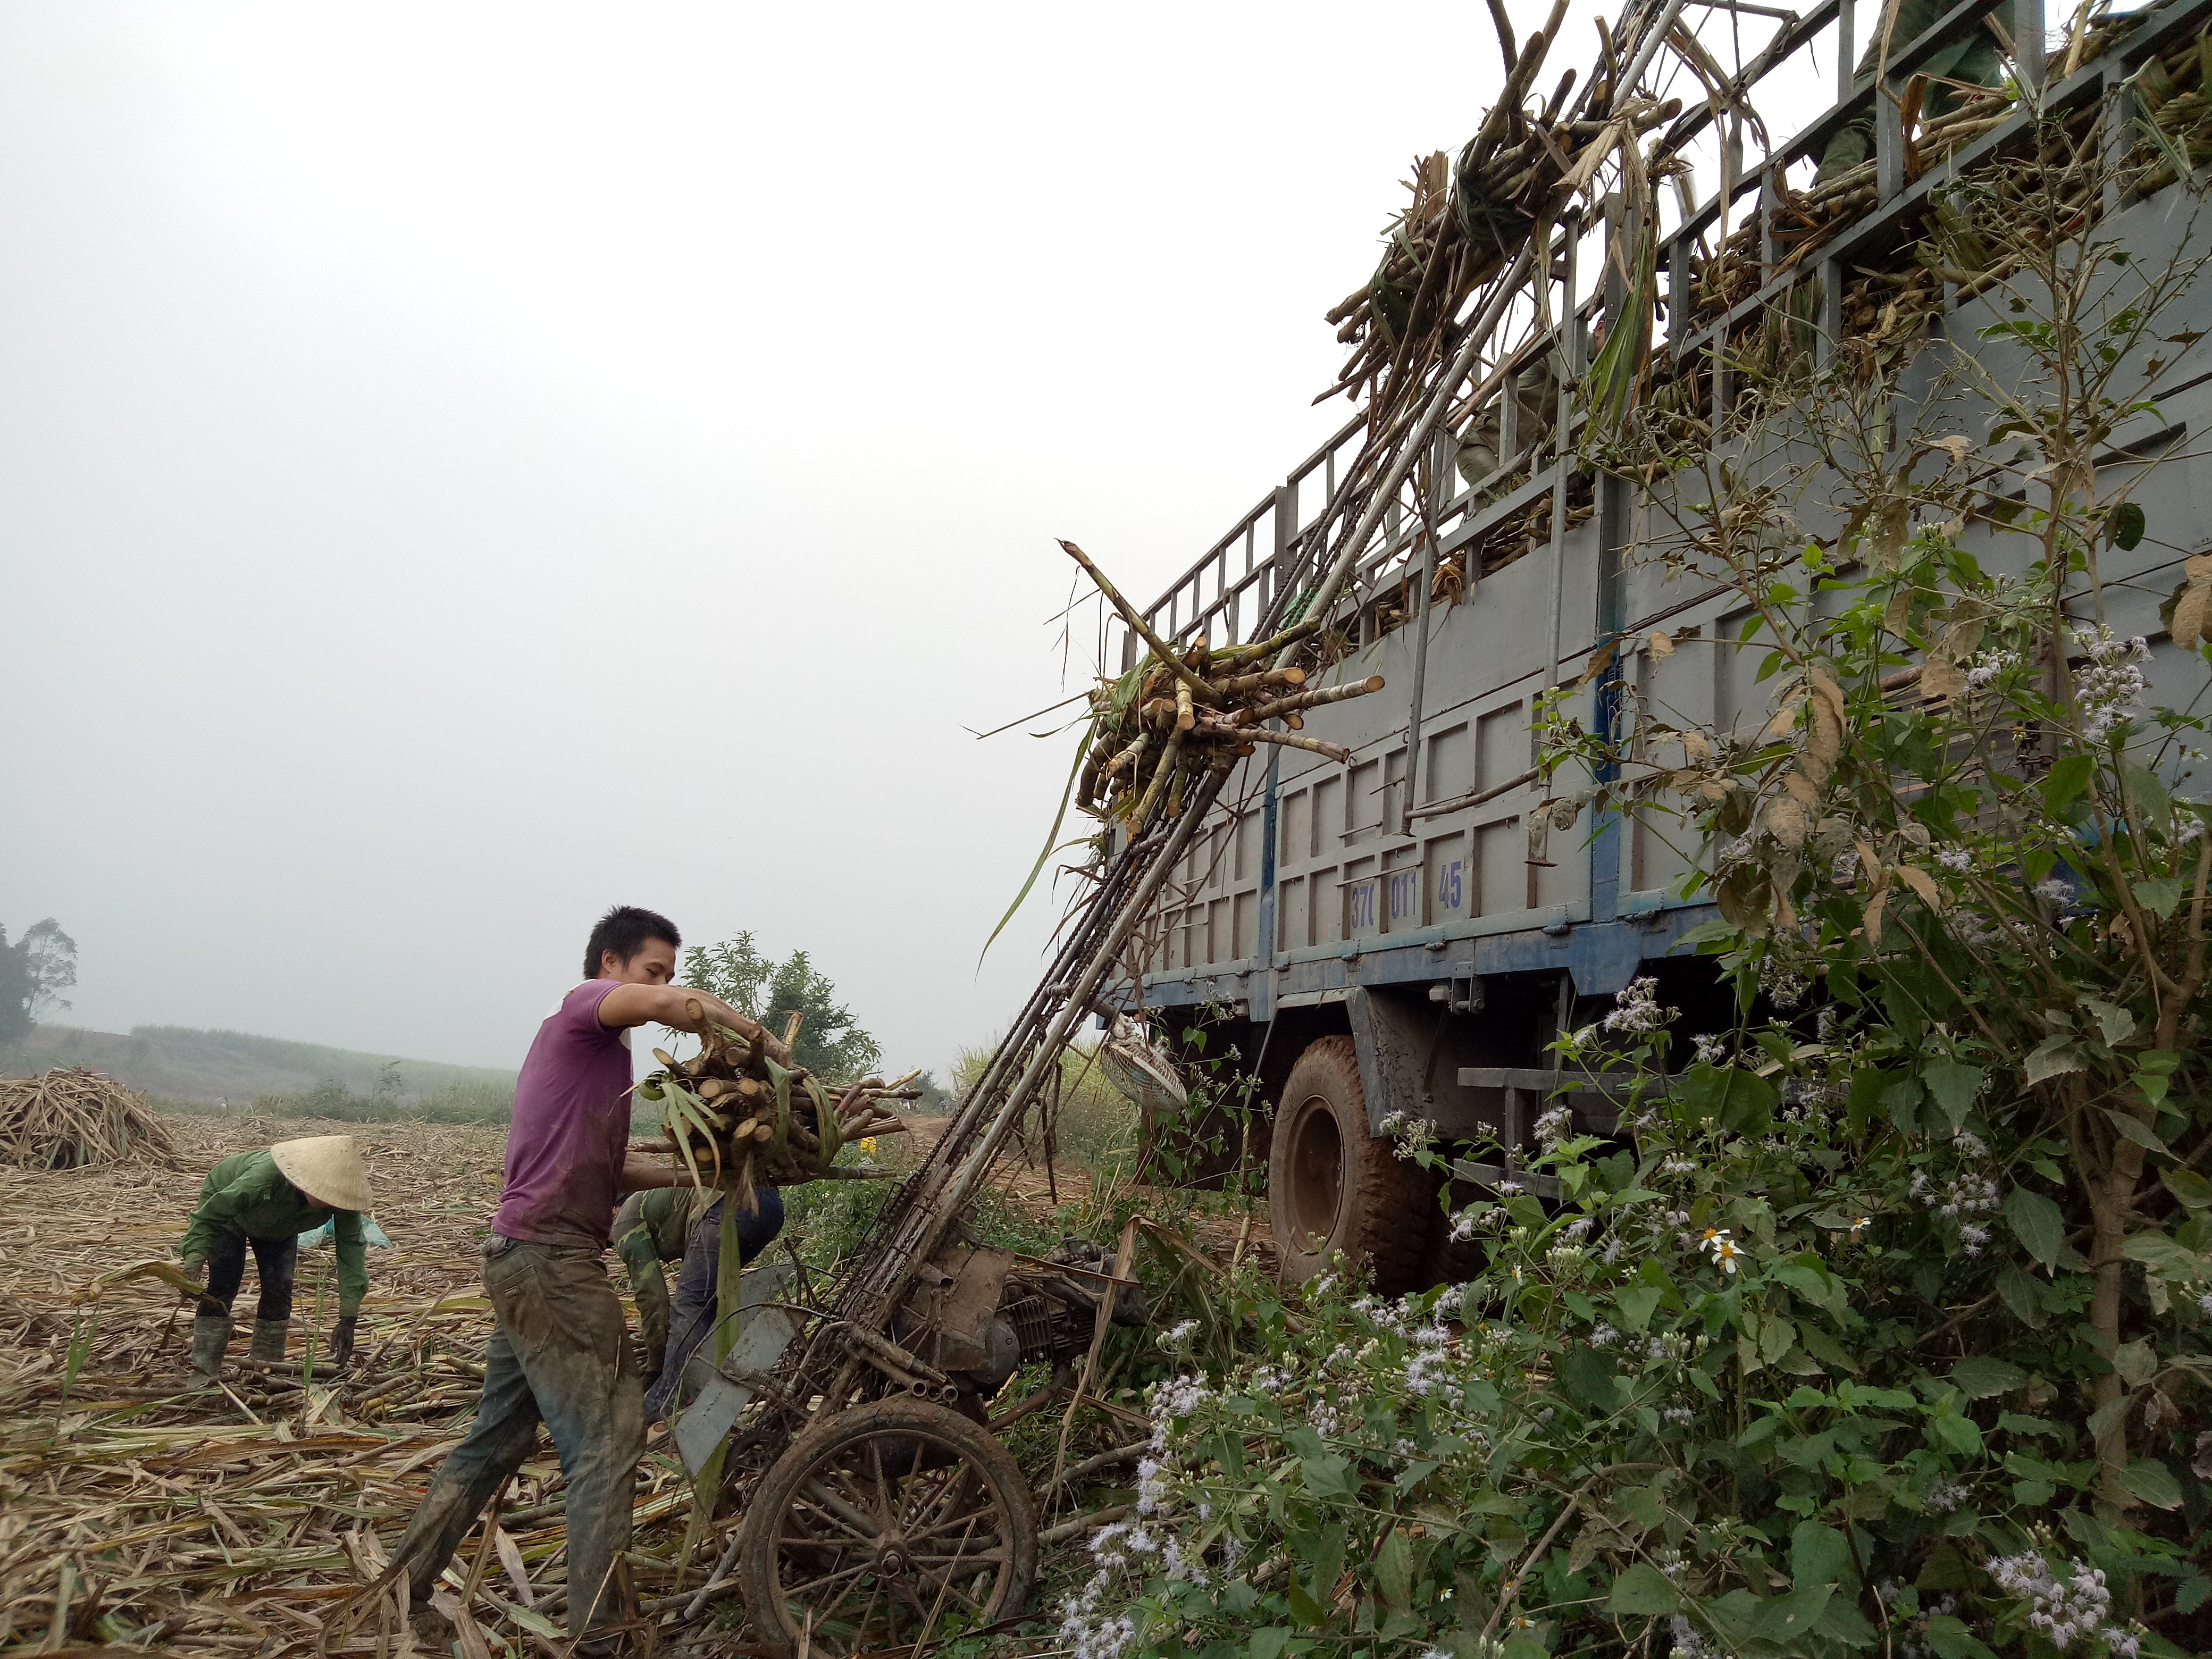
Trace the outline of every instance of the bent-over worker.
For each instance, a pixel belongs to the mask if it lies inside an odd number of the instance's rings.
[[[550,1432],[566,1482],[567,1626],[573,1638],[609,1622],[620,1601],[612,1578],[630,1539],[634,1471],[643,1446],[642,1391],[621,1304],[601,1261],[619,1196],[627,1190],[690,1184],[690,1177],[629,1147],[630,1029],[652,1023],[696,1031],[686,1002],[700,1004],[705,1018],[750,1036],[761,1029],[713,996],[672,985],[681,936],[666,918],[634,907],[614,908],[592,929],[585,957],[586,981],[566,994],[539,1029],[518,1078],[501,1200],[484,1253],[483,1279],[495,1313],[481,1398],[471,1431],[442,1463],[392,1558],[407,1567],[414,1607],[428,1610],[439,1577],[476,1518],[532,1449],[541,1420]]]
[[[624,1202],[613,1224],[614,1246],[627,1265],[646,1353],[646,1411],[648,1422],[661,1420],[683,1404],[676,1382],[692,1354],[713,1331],[716,1321],[721,1224],[726,1196],[719,1197],[693,1220],[699,1194],[664,1187],[634,1194]],[[754,1213],[737,1212],[738,1243],[742,1261],[750,1262],[780,1235],[785,1217],[779,1189],[766,1185],[755,1187],[757,1207]],[[681,1261],[672,1311],[662,1264]]]
[[[222,1160],[207,1176],[179,1251],[188,1277],[204,1279],[193,1323],[191,1364],[205,1376],[216,1376],[234,1326],[230,1310],[240,1287],[249,1247],[256,1262],[259,1295],[250,1357],[264,1364],[283,1360],[289,1331],[299,1235],[331,1223],[339,1279],[339,1308],[332,1343],[336,1364],[343,1367],[352,1358],[358,1311],[368,1285],[361,1215],[372,1206],[367,1167],[353,1137],[335,1135],[297,1139]]]

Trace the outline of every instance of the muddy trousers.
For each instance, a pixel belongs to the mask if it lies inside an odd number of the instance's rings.
[[[643,1448],[642,1392],[619,1302],[595,1248],[542,1245],[495,1237],[485,1250],[484,1280],[496,1322],[486,1353],[483,1388],[473,1426],[443,1462],[392,1557],[408,1565],[412,1597],[422,1606],[477,1516],[533,1449],[541,1420],[550,1431],[564,1477],[568,1631],[573,1637],[621,1616],[611,1571],[630,1542],[635,1470]]]

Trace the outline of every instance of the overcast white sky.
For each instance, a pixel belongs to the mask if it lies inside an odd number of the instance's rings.
[[[1069,592],[1066,535],[1147,599],[1349,412],[1309,405],[1339,361],[1322,311],[1364,278],[1412,155],[1465,140],[1499,79],[1480,6],[1420,0],[1382,12],[1323,5],[261,6],[10,2],[0,8],[0,924],[57,916],[82,947],[72,1024],[210,1025],[454,1061],[514,1066],[608,902],[663,908],[697,942],[750,927],[770,952],[806,946],[901,1067],[987,1040],[1021,1002],[1054,907],[1037,903],[977,968],[978,951],[1045,834],[1069,743],[968,737],[1060,695],[1053,614]]]

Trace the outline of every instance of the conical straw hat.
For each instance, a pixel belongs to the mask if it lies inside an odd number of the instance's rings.
[[[372,1204],[368,1170],[355,1139],[343,1134],[297,1139],[273,1145],[270,1153],[280,1173],[310,1199],[329,1208],[359,1212],[370,1210]]]

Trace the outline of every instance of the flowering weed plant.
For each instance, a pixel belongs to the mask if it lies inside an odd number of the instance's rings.
[[[1722,726],[1645,700],[1610,651],[1543,704],[1540,766],[1554,793],[1537,826],[1632,815],[1686,837],[1683,892],[1718,912],[1688,938],[1733,993],[1734,1023],[1678,1043],[1656,975],[1559,1044],[1565,1061],[1632,1079],[1618,1126],[1593,1135],[1564,1098],[1537,1120],[1524,1164],[1472,1203],[1455,1184],[1451,1234],[1480,1263],[1469,1279],[1389,1303],[1362,1294],[1353,1263],[1288,1302],[1249,1276],[1230,1295],[1242,1346],[1157,1387],[1138,1515],[1096,1542],[1094,1574],[1064,1610],[1077,1659],[1357,1654],[1423,1659],[1601,1656],[2170,1656],[2212,1650],[2212,1178],[2206,1037],[2212,859],[2200,764],[2212,555],[2134,561],[2166,594],[2164,703],[2151,640],[2110,625],[2102,563],[2145,546],[2148,450],[2109,459],[2181,377],[2203,373],[2196,336],[2158,320],[2202,271],[2207,240],[2185,227],[2158,269],[2077,217],[2105,190],[2100,162],[2055,127],[2042,153],[1945,190],[1929,257],[1986,278],[1995,323],[1968,351],[1843,343],[1820,376],[1799,368],[1746,391],[1723,445],[1647,409],[1593,434],[1593,459],[1646,486],[1650,530],[1632,553],[1741,602],[1730,636],[1634,641],[1656,660],[1689,648],[1754,655],[1768,710]],[[1414,1124],[1404,1155],[1443,1158]]]

